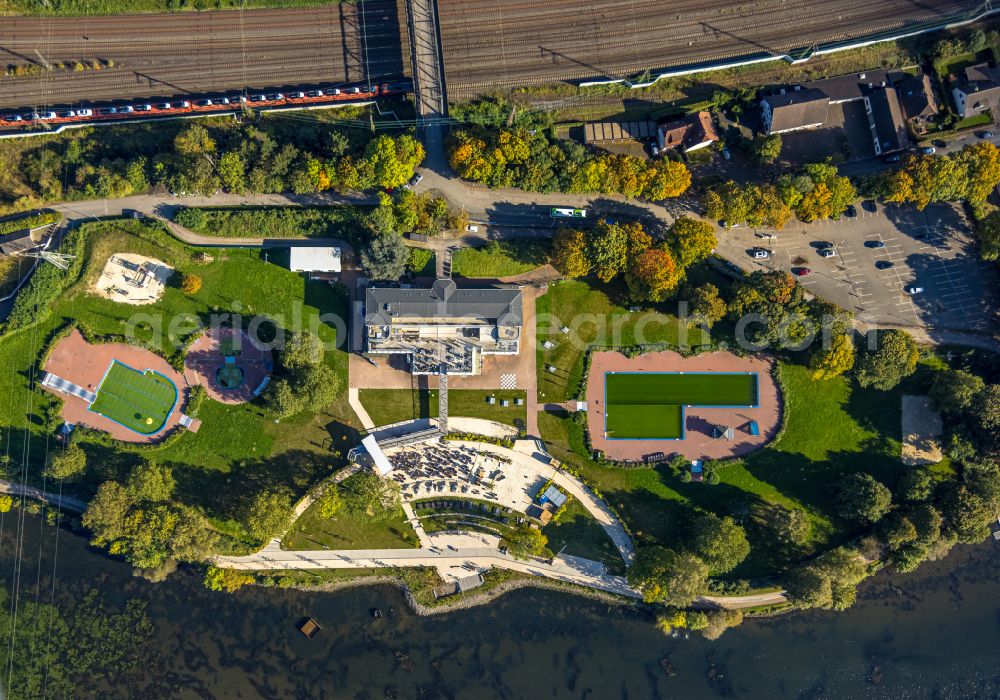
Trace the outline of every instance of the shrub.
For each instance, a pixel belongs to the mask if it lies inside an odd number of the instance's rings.
[[[188,295],[193,295],[200,291],[203,282],[199,276],[192,274],[185,274],[182,279],[180,287],[182,292]]]

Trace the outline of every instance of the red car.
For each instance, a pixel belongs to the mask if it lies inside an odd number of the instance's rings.
[[[791,271],[795,274],[800,277],[808,275],[812,273],[812,269],[805,267],[796,268]]]

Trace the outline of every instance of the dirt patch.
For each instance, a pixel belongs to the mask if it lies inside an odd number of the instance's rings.
[[[618,352],[597,352],[593,354],[587,385],[588,429],[593,447],[604,452],[608,458],[620,461],[642,461],[652,456],[679,453],[690,459],[717,459],[743,455],[760,448],[775,437],[780,427],[782,406],[780,394],[772,376],[774,360],[758,356],[742,357],[726,352],[717,352],[686,358],[675,352],[665,351],[629,358]],[[675,440],[655,439],[614,440],[605,438],[605,375],[609,372],[756,372],[758,380],[758,406],[732,408],[687,406],[684,417],[684,438]],[[714,437],[717,428],[732,427],[732,439]],[[760,435],[750,435],[749,421],[757,421]]]
[[[125,253],[115,253],[108,259],[100,276],[93,284],[91,291],[101,297],[123,303],[135,305],[145,305],[154,303],[162,297],[168,281],[175,270],[161,261],[141,255]]]
[[[246,332],[232,329],[214,327],[205,331],[191,346],[185,358],[184,376],[189,385],[202,385],[210,398],[225,404],[237,404],[249,402],[261,391],[273,369],[273,356],[270,350],[259,347]]]
[[[108,432],[116,439],[132,443],[149,443],[159,441],[168,433],[178,426],[189,396],[189,387],[183,376],[161,357],[145,349],[119,343],[89,344],[79,332],[74,330],[70,335],[60,341],[55,347],[44,367],[45,371],[58,376],[90,392],[96,392],[109,367],[115,360],[139,371],[153,370],[163,375],[173,382],[180,394],[176,405],[160,431],[151,435],[143,435],[89,409],[89,403],[83,398],[47,389],[64,400],[61,415],[69,423],[81,425]]]
[[[902,452],[902,460],[905,465],[914,466],[938,463],[943,459],[940,438],[943,433],[941,414],[933,408],[931,401],[928,396],[903,395],[901,401],[901,417],[903,441]]]

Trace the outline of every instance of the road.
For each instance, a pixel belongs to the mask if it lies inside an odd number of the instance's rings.
[[[66,61],[69,69],[44,71],[41,75],[5,78],[0,96],[0,108],[28,108],[138,98],[159,98],[255,88],[372,82],[401,77],[410,71],[403,60],[396,0],[368,0],[364,3],[334,2],[321,7],[85,17],[3,17],[0,23],[0,48],[4,55],[4,65],[43,67]],[[74,71],[72,63],[101,58],[106,68]]]
[[[9,494],[15,496],[24,496],[33,500],[37,500],[61,507],[63,509],[79,513],[85,511],[87,506],[85,502],[70,496],[63,496],[43,491],[35,487],[25,486],[8,481],[0,480],[0,493]]]

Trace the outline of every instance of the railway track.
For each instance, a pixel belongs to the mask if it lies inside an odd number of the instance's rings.
[[[933,3],[915,3],[908,0],[758,0],[741,4],[711,0],[678,0],[667,5],[645,0],[596,0],[582,7],[573,0],[439,0],[446,74],[450,97],[460,99],[494,89],[551,82],[627,77],[649,70],[656,72],[670,67],[746,57],[755,54],[779,54],[810,43],[846,40],[955,15],[981,5],[974,0],[943,0]]]
[[[362,4],[334,4],[308,9],[236,11],[90,18],[6,17],[0,23],[0,64],[40,64],[98,59],[114,61],[114,67],[98,71],[48,71],[39,76],[0,79],[0,108],[40,108],[122,98],[151,99],[252,88],[381,82],[402,77],[409,72],[401,51],[396,0],[368,0]]]

